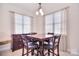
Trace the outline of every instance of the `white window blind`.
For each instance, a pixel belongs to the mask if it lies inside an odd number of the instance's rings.
[[[52,27],[53,23],[53,14],[49,14],[51,15],[46,15],[45,18],[45,33],[52,32],[53,32],[53,25]]]
[[[31,18],[26,16],[24,16],[24,20],[23,24],[24,26],[23,33],[30,33],[31,31]]]
[[[50,33],[61,34],[61,27],[62,23],[61,22],[63,18],[62,17],[64,13],[63,11],[62,13],[63,10],[56,12],[45,16],[45,33],[52,32]]]
[[[62,15],[61,11],[54,13],[54,33],[59,34],[61,33],[61,19],[62,21],[61,15]]]
[[[15,24],[14,28],[15,27],[14,33],[17,34],[27,33],[31,32],[31,17],[18,14],[15,13],[14,15],[15,17],[14,26]]]

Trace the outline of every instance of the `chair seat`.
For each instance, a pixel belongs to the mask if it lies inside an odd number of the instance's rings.
[[[37,45],[28,45],[28,48],[37,48]]]
[[[44,48],[47,49],[51,49],[56,47],[58,45],[56,44],[53,46],[51,42],[48,44],[43,44]]]
[[[53,48],[53,46],[49,44],[44,44],[44,48],[47,49]]]
[[[53,43],[51,42],[44,42],[44,44],[48,44],[53,45]]]
[[[38,44],[37,43],[29,42],[28,43],[28,48],[37,48],[38,46]],[[24,46],[27,47],[27,45]]]
[[[55,56],[53,55],[59,56],[59,44],[61,35],[55,35],[52,37],[48,38],[48,39],[43,41],[43,51],[45,51],[47,50],[47,53],[43,52],[45,56],[46,55],[48,54],[49,57],[51,52],[53,56]],[[44,49],[45,49],[46,50],[44,50]]]

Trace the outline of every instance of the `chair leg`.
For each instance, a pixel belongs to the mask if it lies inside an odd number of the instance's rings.
[[[40,49],[40,55],[43,56],[43,51],[44,50]]]
[[[52,55],[54,56],[54,48],[52,51]]]
[[[30,50],[32,51],[31,54],[33,57],[34,53],[34,49]]]
[[[27,57],[28,55],[28,47],[27,49]]]
[[[50,56],[50,49],[48,49],[48,56]]]
[[[41,49],[41,56],[44,56],[44,50]]]
[[[57,48],[57,56],[59,56],[59,45]]]
[[[44,57],[44,49],[43,47],[42,54]]]
[[[39,49],[37,47],[37,57],[39,54]]]
[[[22,56],[24,56],[24,46],[22,49]]]

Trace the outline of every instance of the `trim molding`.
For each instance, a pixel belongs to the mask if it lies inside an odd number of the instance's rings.
[[[79,56],[79,51],[78,53],[77,49],[67,49],[68,52],[73,55]]]
[[[12,42],[12,40],[6,40],[8,41],[4,41],[0,42],[0,45],[4,45]]]

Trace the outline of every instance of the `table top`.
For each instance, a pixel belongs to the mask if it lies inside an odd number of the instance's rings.
[[[42,34],[37,34],[35,35],[28,35],[28,36],[41,39],[52,37],[54,35],[46,34],[48,35]]]

